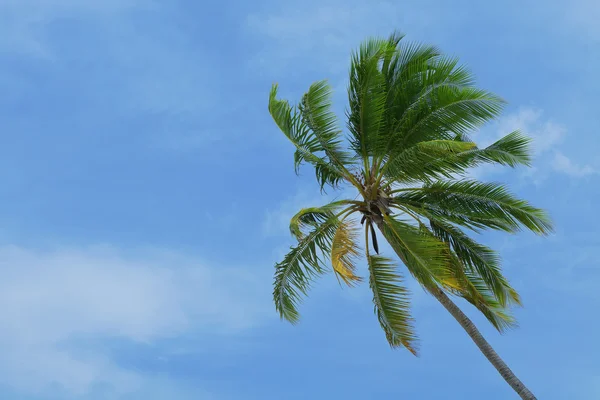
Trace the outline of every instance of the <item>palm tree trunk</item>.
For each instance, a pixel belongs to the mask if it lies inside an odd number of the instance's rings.
[[[504,379],[519,395],[522,399],[529,400],[537,400],[534,394],[521,382],[500,357],[482,335],[474,324],[446,294],[441,289],[437,288],[429,291],[447,310],[458,322],[472,339],[484,355],[497,370]],[[386,237],[382,218],[375,218],[374,221],[385,238]],[[399,258],[403,259],[401,255],[397,253]]]
[[[536,400],[534,394],[529,390],[525,386],[510,369],[481,334],[475,325],[443,291],[439,289],[429,291],[447,310],[460,324],[490,362],[498,371],[507,383],[519,394],[522,399],[532,400]]]

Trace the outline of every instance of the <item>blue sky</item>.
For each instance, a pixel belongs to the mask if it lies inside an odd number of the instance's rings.
[[[411,282],[414,315],[421,340],[421,357],[390,350],[373,314],[368,288],[341,289],[331,274],[317,284],[302,307],[303,320],[296,328],[278,320],[270,297],[273,265],[292,243],[286,224],[297,208],[324,203],[308,169],[294,176],[291,147],[270,120],[265,106],[271,82],[279,82],[282,96],[296,100],[314,80],[328,78],[336,90],[337,112],[343,113],[345,80],[350,51],[367,35],[387,35],[396,28],[408,34],[410,40],[432,43],[461,58],[477,75],[479,84],[510,101],[504,117],[474,136],[482,144],[519,127],[535,138],[536,160],[532,170],[477,170],[478,178],[509,183],[516,193],[549,210],[558,228],[552,237],[489,235],[482,239],[502,252],[506,274],[524,297],[525,307],[516,311],[521,328],[500,336],[469,308],[465,308],[505,360],[541,399],[600,399],[599,335],[600,269],[597,200],[600,190],[599,126],[600,6],[591,0],[482,2],[315,0],[300,2],[276,1],[0,0],[0,326],[0,399],[120,399],[329,399],[333,398],[506,399],[515,396],[444,309]]]

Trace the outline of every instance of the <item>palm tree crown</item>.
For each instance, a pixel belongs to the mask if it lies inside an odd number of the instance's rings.
[[[364,253],[368,267],[368,278],[377,317],[391,347],[403,346],[416,355],[416,339],[409,310],[409,297],[400,272],[392,259],[379,255],[378,232],[389,244],[412,276],[429,292],[441,291],[464,298],[475,306],[500,331],[515,324],[508,307],[520,304],[520,298],[502,274],[497,253],[476,241],[466,233],[492,229],[513,233],[524,227],[538,234],[550,233],[551,223],[543,211],[516,197],[503,185],[467,179],[468,169],[488,162],[512,167],[530,164],[529,139],[517,131],[510,133],[488,147],[479,148],[467,135],[500,114],[505,102],[492,93],[476,88],[472,74],[454,58],[443,56],[436,47],[403,43],[401,35],[396,33],[386,39],[369,39],[352,55],[348,88],[347,133],[342,130],[332,110],[330,86],[324,81],[313,83],[295,107],[277,97],[277,84],[272,87],[269,100],[269,111],[279,128],[295,146],[294,158],[296,170],[304,163],[313,165],[320,188],[351,185],[358,191],[358,198],[336,201],[321,207],[302,209],[291,219],[290,230],[298,242],[275,268],[274,302],[281,317],[295,323],[299,320],[298,305],[314,279],[331,268],[341,281],[351,286],[362,281],[356,265]],[[364,243],[359,242],[361,225],[364,232]]]

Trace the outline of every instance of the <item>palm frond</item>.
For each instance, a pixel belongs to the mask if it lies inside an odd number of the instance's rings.
[[[435,93],[435,89],[446,86],[455,88],[468,87],[472,87],[475,82],[475,78],[471,71],[465,66],[460,64],[458,58],[444,55],[440,55],[433,60],[430,64],[430,68],[423,86],[423,90],[420,94],[421,97],[429,93]]]
[[[456,162],[454,155],[466,152],[476,147],[475,143],[455,140],[431,140],[418,143],[396,154],[390,154],[387,160],[382,167],[382,171],[389,183],[404,183],[424,181],[442,177],[450,178],[455,174],[464,171],[466,165]]]
[[[404,190],[393,199],[398,203],[427,205],[428,211],[436,213],[443,218],[445,216],[457,216],[484,228],[499,229],[514,232],[520,230],[522,225],[537,234],[549,234],[552,230],[552,224],[546,212],[529,204],[527,201],[516,198],[502,185],[494,183],[483,183],[472,180],[462,180],[458,181],[442,181],[426,184],[422,187]]]
[[[507,306],[501,304],[485,282],[477,275],[472,273],[467,269],[462,268],[459,260],[455,258],[454,266],[456,264],[457,280],[460,286],[459,290],[449,289],[450,292],[463,298],[476,307],[500,333],[516,326],[516,319],[511,315]]]
[[[424,230],[398,220],[390,216],[384,216],[384,220],[380,227],[383,235],[410,272],[423,287],[434,287],[439,284],[443,284],[452,278],[452,270],[448,267],[449,255],[446,245],[435,237],[429,234]]]
[[[340,210],[344,205],[348,206],[349,202],[348,200],[341,200],[339,201],[335,201],[320,207],[311,207],[302,209],[291,218],[289,226],[290,233],[298,240],[302,240],[308,233],[307,232],[317,227],[335,215],[336,211]]]
[[[456,135],[465,134],[472,130],[497,117],[503,109],[504,101],[497,96],[487,91],[471,87],[441,86],[435,89],[435,93],[419,101],[411,111],[403,116],[398,131],[402,138],[402,147],[409,147],[415,143],[435,139],[453,139]]]
[[[375,308],[375,312],[382,328],[391,347],[395,348],[400,346],[404,346],[413,354],[417,355],[416,338],[412,325],[413,321],[410,315],[408,290],[402,285],[402,281],[392,260],[376,255],[368,255],[367,258],[369,266],[370,280],[370,287],[373,293],[373,301]]]
[[[529,148],[530,139],[516,131],[509,134],[484,149],[479,148],[472,142],[463,140],[460,136],[453,140],[436,140],[421,142],[398,153],[390,155],[384,166],[385,176],[391,182],[396,183],[426,181],[441,179],[450,179],[454,177],[464,175],[468,169],[484,163],[492,163],[514,167],[521,165],[530,165],[531,159]],[[441,148],[423,151],[422,146],[429,147],[429,143],[434,144],[438,142],[443,143],[454,143],[452,148],[445,149]]]
[[[314,82],[310,87],[307,93],[303,96],[299,106],[299,110],[303,121],[314,134],[324,152],[330,161],[343,171],[352,164],[352,160],[351,155],[342,149],[343,142],[342,132],[338,125],[336,116],[333,112],[331,102],[332,90],[326,80]]]
[[[502,273],[500,263],[500,258],[496,252],[482,244],[478,243],[456,227],[443,221],[432,219],[430,222],[431,229],[434,235],[449,245],[457,257],[461,264],[461,269],[466,269],[470,274],[479,276],[481,280],[489,289],[497,300],[498,306],[503,307],[513,304],[521,305],[521,301],[519,296],[515,289],[510,285]]]
[[[404,34],[398,31],[394,31],[387,39],[389,52],[388,50],[384,56],[383,61],[381,69],[386,77],[390,77],[395,70],[398,63],[397,52],[396,50],[405,36]]]
[[[489,163],[495,163],[512,167],[520,165],[530,166],[531,162],[531,154],[530,149],[531,139],[523,134],[518,130],[508,134],[489,146],[483,149],[478,149],[458,155],[465,159],[472,159],[477,164],[482,162]]]
[[[332,242],[331,251],[331,261],[335,275],[350,287],[363,280],[355,274],[356,270],[356,262],[360,255],[360,248],[357,243],[357,230],[353,225],[351,221],[345,220],[338,225]]]
[[[311,282],[318,276],[325,272],[324,256],[330,253],[332,241],[340,220],[335,216],[331,216],[318,225],[312,232],[302,238],[296,246],[291,248],[290,252],[285,256],[282,262],[275,265],[274,291],[273,295],[276,308],[282,318],[295,324],[299,319],[299,313],[297,309],[302,297],[306,295]]]
[[[349,87],[348,85],[349,107],[346,113],[348,120],[348,128],[350,132],[351,146],[358,157],[362,160],[367,171],[369,158],[374,155],[374,150],[380,147],[382,142],[386,138],[382,136],[385,131],[385,111],[387,95],[385,78],[380,69],[380,64],[396,49],[390,41],[383,39],[370,39],[362,44],[358,52],[352,55]]]
[[[396,94],[401,94],[399,91],[405,83],[413,82],[417,78],[421,84],[426,76],[424,73],[430,71],[435,61],[441,54],[440,50],[434,46],[414,42],[410,43],[404,43],[398,42],[396,51],[388,69],[384,71],[389,82],[394,83]],[[407,94],[412,94],[410,90]]]
[[[296,108],[292,108],[286,100],[279,100],[276,98],[277,94],[277,85],[273,84],[269,99],[269,111],[272,117],[280,129],[292,143],[296,149],[294,155],[295,169],[297,174],[303,161],[312,164],[315,168],[316,176],[322,190],[326,184],[336,188],[343,181],[348,178],[343,169],[334,164],[330,160],[325,157],[321,157],[316,154],[325,150],[313,131],[304,123],[301,114]]]
[[[402,117],[425,89],[427,76],[431,73],[435,61],[441,54],[436,47],[426,45],[410,43],[406,44],[400,43],[396,45],[397,50],[393,53],[390,62],[383,64],[382,71],[385,77],[387,90],[386,119],[386,139],[378,153],[387,154],[392,148],[397,148],[399,136],[395,135]]]
[[[449,210],[441,208],[437,205],[425,202],[420,194],[416,196],[414,192],[420,188],[411,188],[407,189],[397,189],[403,193],[397,193],[391,200],[392,205],[402,210],[408,210],[430,220],[440,221],[456,225],[470,230],[476,233],[480,233],[484,230],[491,229],[512,233],[515,231],[514,226],[504,220],[493,217],[468,214],[464,214],[457,210]]]

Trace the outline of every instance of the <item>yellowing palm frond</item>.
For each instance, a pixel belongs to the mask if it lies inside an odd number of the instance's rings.
[[[385,216],[381,229],[384,236],[410,272],[417,280],[420,284],[427,288],[432,288],[445,283],[451,286],[453,275],[449,263],[449,253],[445,244],[432,235],[421,229],[404,222],[398,220],[390,216]]]
[[[352,226],[352,221],[345,220],[339,224],[333,239],[331,251],[331,261],[335,275],[350,287],[363,280],[359,276],[355,275],[356,267],[356,261],[360,255],[360,249],[356,242],[358,234],[356,228]]]
[[[352,202],[349,200],[342,200],[338,201],[335,201],[323,206],[315,207],[303,208],[291,218],[289,228],[291,233],[297,240],[301,240],[307,234],[306,232],[316,227],[331,217],[344,206],[349,206]],[[344,210],[352,210],[351,206]]]

